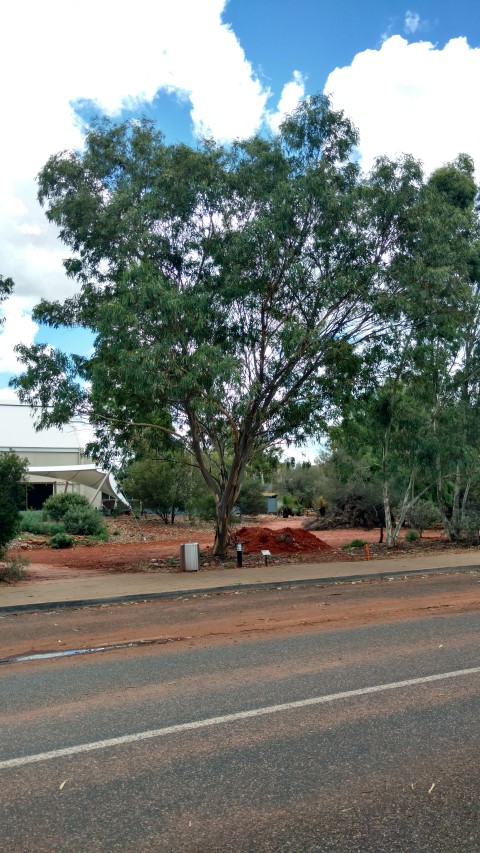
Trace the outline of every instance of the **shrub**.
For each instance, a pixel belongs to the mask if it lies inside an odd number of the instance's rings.
[[[91,540],[93,543],[98,542],[107,542],[109,539],[109,534],[107,528],[102,526],[98,533],[91,536]]]
[[[20,523],[20,528],[22,532],[28,532],[34,534],[39,534],[54,535],[65,531],[65,527],[63,523],[58,521],[48,521],[44,511],[27,510],[20,513],[21,518]]]
[[[216,516],[215,502],[213,496],[209,493],[205,491],[204,493],[200,492],[195,497],[188,501],[187,507],[189,516],[191,518],[196,518],[207,521],[211,520],[215,520]]]
[[[104,529],[101,521],[101,517],[98,512],[87,503],[87,505],[82,505],[72,506],[65,514],[63,518],[66,531],[71,534],[78,535],[97,535]]]
[[[28,560],[22,557],[10,557],[3,562],[0,562],[0,582],[11,583],[24,579],[26,575],[26,568],[28,564]]]
[[[25,495],[26,482],[25,478],[27,462],[12,451],[1,451],[0,456],[0,558],[5,547],[15,536],[19,532],[20,518],[18,507]]]
[[[367,544],[369,544],[367,542],[361,539],[355,539],[348,543],[343,546],[343,549],[348,549],[352,548],[363,547]]]
[[[61,493],[49,497],[43,505],[43,509],[49,517],[55,520],[63,520],[66,514],[71,508],[80,507],[91,508],[88,500],[85,496],[73,493]]]
[[[245,478],[236,504],[241,513],[252,515],[257,515],[266,512],[266,499],[262,493],[264,488],[259,479],[251,478]]]
[[[407,521],[419,532],[420,538],[423,531],[440,522],[441,516],[438,507],[430,501],[426,500],[418,500],[409,511],[407,517]]]
[[[480,537],[479,535],[480,527],[480,513],[473,508],[470,508],[463,518],[463,526],[466,538],[470,541],[478,541]]]
[[[57,549],[61,549],[68,548],[72,547],[74,542],[73,537],[68,534],[64,532],[60,532],[55,534],[51,537],[50,543],[50,547]]]
[[[415,542],[420,539],[420,535],[418,531],[414,529],[409,529],[411,530],[408,530],[405,536],[405,541],[408,542]]]

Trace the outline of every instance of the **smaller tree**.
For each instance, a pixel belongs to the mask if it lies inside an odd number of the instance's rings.
[[[321,468],[317,465],[303,464],[293,467],[290,465],[285,467],[283,479],[284,487],[288,493],[294,496],[296,503],[308,510],[314,506],[316,497],[322,493],[323,484],[323,480]]]
[[[257,515],[265,512],[266,508],[266,501],[262,492],[264,488],[260,480],[252,477],[248,477],[244,479],[236,505],[241,513],[249,515]]]
[[[127,498],[140,501],[142,508],[148,508],[160,515],[164,522],[174,524],[177,512],[185,509],[190,490],[190,473],[186,465],[180,461],[172,454],[169,458],[161,461],[149,459],[143,459],[132,462],[119,477],[124,493]]]
[[[20,518],[19,508],[25,496],[27,459],[21,459],[14,451],[1,451],[0,456],[0,559],[4,554],[6,545],[14,538],[20,528]]]
[[[432,501],[420,499],[408,511],[406,519],[409,524],[418,531],[421,537],[424,531],[441,521],[441,515],[439,509]]]

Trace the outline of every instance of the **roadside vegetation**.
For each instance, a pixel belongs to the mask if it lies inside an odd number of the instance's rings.
[[[52,547],[58,548],[70,547],[74,541],[73,536],[89,537],[97,541],[106,541],[109,537],[101,513],[91,506],[86,497],[72,493],[62,493],[48,498],[45,502],[42,510],[34,511],[24,511],[19,514],[19,527],[21,531],[38,535],[47,535],[51,537],[50,543]]]
[[[88,451],[105,465],[120,458],[125,492],[172,524],[179,512],[214,521],[216,531],[214,555],[225,556],[233,513],[259,511],[265,485],[279,492],[286,515],[316,511],[316,525],[381,526],[388,547],[394,546],[405,523],[421,534],[429,525],[442,525],[450,542],[478,539],[480,527],[480,244],[478,193],[472,159],[464,153],[429,176],[408,154],[395,160],[379,157],[368,174],[361,173],[355,153],[358,136],[350,121],[321,95],[305,99],[274,135],[219,145],[207,140],[194,147],[168,144],[152,122],[94,123],[82,151],[53,154],[39,175],[39,199],[70,253],[64,264],[79,293],[61,303],[42,301],[33,312],[36,322],[89,329],[95,334],[94,352],[87,358],[35,344],[16,348],[25,371],[12,382],[23,401],[39,407],[39,426],[62,425],[76,415],[88,416],[96,434]],[[328,449],[315,466],[286,464],[265,475],[257,466],[280,447],[321,440]],[[84,507],[72,505],[61,519],[67,533],[103,536]],[[11,292],[12,282],[0,279],[0,294]]]
[[[25,575],[25,567],[28,561],[7,557],[6,551],[8,544],[20,530],[20,515],[18,507],[25,495],[26,481],[26,460],[22,459],[16,454],[10,451],[1,451],[0,456],[0,582],[11,582],[22,579]]]

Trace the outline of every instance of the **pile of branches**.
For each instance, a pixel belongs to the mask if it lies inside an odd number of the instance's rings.
[[[383,527],[385,519],[383,505],[366,505],[364,499],[350,497],[345,500],[337,503],[332,507],[327,509],[323,517],[319,514],[314,518],[310,518],[305,522],[304,527],[309,530],[328,530],[346,528],[361,528],[367,530]]]

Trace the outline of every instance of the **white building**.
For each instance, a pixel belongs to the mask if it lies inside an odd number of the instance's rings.
[[[85,457],[83,449],[91,434],[88,425],[71,423],[63,429],[51,428],[36,432],[34,425],[33,412],[31,408],[10,400],[0,401],[0,451],[12,450],[20,456],[28,460],[28,479],[31,485],[26,491],[25,507],[39,509],[48,496],[61,492],[70,491],[85,495],[94,507],[101,508],[106,501],[121,499],[109,473],[98,468],[89,458]]]

